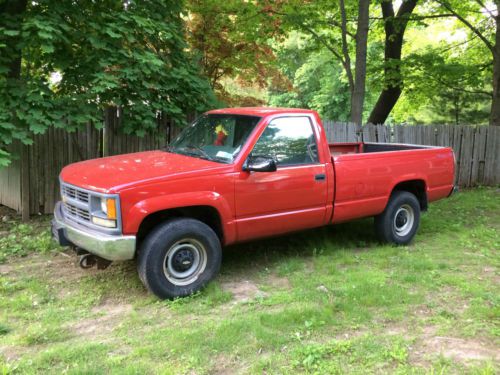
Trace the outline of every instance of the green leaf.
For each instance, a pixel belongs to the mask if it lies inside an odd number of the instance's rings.
[[[20,35],[20,31],[18,30],[4,30],[3,33],[4,34],[8,36],[16,36]]]

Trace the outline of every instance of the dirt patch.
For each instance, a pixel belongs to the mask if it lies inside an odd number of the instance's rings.
[[[498,285],[500,285],[500,271],[495,267],[490,267],[488,266],[483,268],[483,273],[486,278],[488,278],[492,280],[493,284]]]
[[[452,337],[445,337],[437,336],[427,341],[425,345],[431,349],[442,353],[445,357],[449,357],[462,362],[466,362],[472,360],[494,360],[495,362],[500,361],[500,356],[499,352],[495,350],[476,340],[454,338]]]
[[[14,268],[14,266],[10,264],[0,264],[0,275],[7,275],[12,272],[13,272]]]
[[[315,272],[315,268],[314,261],[311,259],[306,259],[304,262],[304,269],[305,273],[310,274],[314,273]]]
[[[348,340],[352,340],[363,336],[369,334],[369,332],[364,328],[358,328],[360,329],[344,331],[335,335],[335,340],[339,341]],[[330,336],[328,336],[327,340],[330,340]]]
[[[11,258],[8,263],[0,265],[0,274],[8,274],[14,276],[19,274],[24,276],[28,275],[46,280],[51,284],[60,283],[66,283],[74,281],[86,276],[100,272],[96,269],[83,270],[77,264],[78,257],[71,251],[65,252],[56,252],[48,254],[31,254],[25,257],[19,258]]]
[[[80,320],[69,327],[77,336],[90,338],[94,339],[107,337],[114,330],[123,319],[127,315],[133,310],[132,305],[114,301],[108,301],[103,304],[97,306],[92,309],[92,313],[98,316]]]
[[[221,284],[222,289],[231,293],[235,302],[246,302],[258,297],[266,296],[264,292],[260,291],[256,284],[254,282],[247,280],[240,281],[228,281]]]
[[[213,360],[213,366],[210,372],[208,373],[216,375],[231,375],[239,372],[237,369],[239,363],[221,354],[216,356]]]
[[[443,312],[457,316],[463,315],[469,307],[468,301],[460,296],[460,292],[450,286],[438,289],[440,291],[428,293],[426,297],[426,301],[432,301],[436,305],[432,308],[426,305],[419,305],[415,312],[416,315],[423,318],[432,316]]]
[[[396,336],[409,337],[411,333],[412,329],[410,326],[396,325],[391,325],[386,328],[385,333],[386,334],[390,336]]]
[[[410,361],[413,363],[425,363],[427,359],[439,355],[464,364],[468,364],[474,361],[492,361],[496,362],[500,361],[500,351],[476,339],[469,339],[441,336],[435,335],[437,329],[431,325],[423,328],[422,334],[413,347],[410,353]]]
[[[19,216],[16,212],[16,211],[2,205],[0,205],[0,230],[5,229],[3,228],[9,229],[10,225],[10,221],[11,222],[19,218]]]
[[[17,360],[29,351],[26,347],[18,346],[0,346],[0,355],[2,355],[5,359],[8,362]]]
[[[266,282],[274,288],[279,289],[290,289],[291,287],[289,280],[285,277],[280,277],[274,274],[271,274],[266,280]]]

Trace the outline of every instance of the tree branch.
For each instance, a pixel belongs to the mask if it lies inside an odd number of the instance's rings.
[[[481,6],[490,16],[491,18],[495,19],[495,16],[491,10],[487,8],[482,0],[475,0],[477,4]]]
[[[342,24],[337,21],[333,20],[329,20],[331,21],[327,21],[327,25],[328,23],[331,27],[332,26],[338,27],[342,29]],[[355,34],[346,29],[345,31],[347,35],[354,39],[356,37]]]
[[[435,0],[450,12],[459,20],[465,25],[475,34],[481,39],[494,55],[495,53],[495,49],[491,42],[473,25],[467,20],[462,16],[455,11],[447,1],[439,0]]]
[[[411,17],[408,17],[408,21],[417,21],[427,19],[446,18],[455,17],[455,15],[450,13],[445,13],[441,14],[423,15],[415,15]],[[385,18],[383,17],[370,17],[370,20],[382,20]]]
[[[492,98],[492,92],[490,92],[479,90],[468,90],[461,87],[457,87],[443,80],[438,77],[434,76],[434,79],[441,84],[454,91],[463,92],[473,94],[487,95],[489,98]]]
[[[343,66],[345,62],[341,54],[332,47],[328,42],[324,40],[325,39],[313,30],[313,29],[306,25],[302,23],[298,25],[308,32],[316,39],[336,57],[337,57],[342,64]]]

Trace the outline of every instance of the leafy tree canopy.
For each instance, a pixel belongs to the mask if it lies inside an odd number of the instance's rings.
[[[102,110],[109,106],[121,106],[124,131],[141,135],[156,126],[156,119],[159,113],[174,119],[181,119],[186,111],[203,110],[215,103],[207,80],[200,76],[197,66],[186,52],[184,25],[181,15],[183,3],[176,0],[121,1],[113,0],[94,1],[44,0],[34,2],[0,0],[0,164],[6,164],[9,158],[4,146],[17,139],[29,145],[31,134],[43,133],[50,125],[71,130],[90,121],[98,126],[102,120]]]
[[[259,2],[249,2],[238,0],[188,0],[186,4],[188,15],[186,21],[188,32],[188,40],[190,47],[196,55],[203,72],[220,99],[230,105],[247,104],[264,104],[257,97],[252,100],[251,95],[245,96],[244,92],[253,90],[232,90],[226,86],[236,80],[242,88],[264,88],[268,80],[279,74],[275,63],[275,57],[271,48],[267,41],[275,35],[280,30],[278,20],[268,17],[265,11],[266,7]]]
[[[396,31],[406,24],[402,47],[401,59],[384,59],[385,25],[397,16],[403,4],[407,4],[410,0],[372,0],[370,4],[367,63],[366,90],[363,118],[368,119],[380,93],[393,83],[400,85],[402,92],[386,121],[418,123],[461,123],[486,124],[492,107],[494,67],[499,65],[500,56],[495,64],[490,48],[494,47],[497,30],[499,1],[419,0],[412,12],[402,15],[393,26]],[[235,69],[227,74],[243,85],[248,84],[254,76],[268,78],[263,90],[267,93],[268,105],[301,106],[318,110],[324,116],[337,120],[346,119],[352,85],[346,65],[355,73],[353,57],[355,53],[356,24],[359,6],[357,0],[319,1],[288,0],[245,2],[237,20],[252,20],[247,24],[238,22],[236,30],[227,41],[236,46],[240,41],[257,40],[261,49],[268,45],[273,48],[272,59],[259,58],[260,67],[256,70],[254,62],[242,65],[247,71]],[[382,5],[392,3],[395,17],[383,17]],[[341,3],[345,6],[345,44],[343,39]],[[220,30],[229,30],[223,18],[218,18]],[[270,75],[266,68],[271,65],[278,68],[279,73]],[[211,1],[203,3],[209,8],[222,6],[211,5]],[[259,25],[259,30],[251,29],[252,23]],[[227,17],[233,26],[234,17]],[[346,62],[346,52],[352,57]],[[225,80],[220,80],[221,85],[225,88]],[[231,62],[234,68],[239,62]],[[226,102],[233,103],[227,96]]]

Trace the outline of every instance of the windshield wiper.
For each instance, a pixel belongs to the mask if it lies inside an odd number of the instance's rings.
[[[212,157],[204,150],[200,147],[195,145],[190,144],[185,147],[186,148],[198,151],[198,153],[197,155],[201,156],[211,161],[215,161],[213,157]]]

